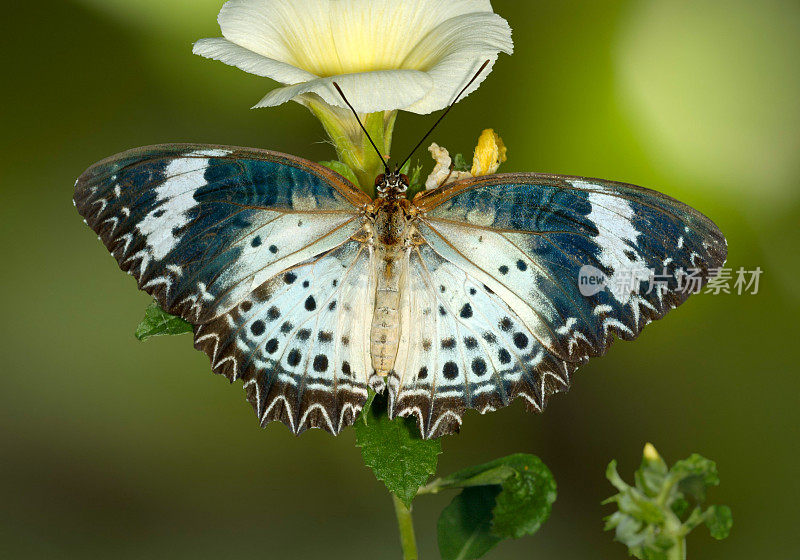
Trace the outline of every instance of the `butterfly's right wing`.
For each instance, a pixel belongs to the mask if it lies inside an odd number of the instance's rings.
[[[124,270],[136,278],[140,288],[152,295],[163,309],[194,324],[196,346],[208,354],[215,372],[246,382],[248,396],[263,423],[276,418],[284,422],[296,433],[315,425],[335,433],[353,421],[366,398],[367,336],[362,334],[364,307],[370,300],[366,258],[359,243],[351,239],[363,228],[362,209],[371,199],[327,168],[299,158],[263,150],[197,145],[163,145],[124,152],[91,166],[77,181],[74,199],[77,209]]]

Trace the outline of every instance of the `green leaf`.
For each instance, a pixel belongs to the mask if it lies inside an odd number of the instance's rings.
[[[720,481],[717,468],[716,463],[697,454],[693,454],[688,458],[683,460],[677,461],[670,471],[672,474],[681,478],[699,477],[706,487],[719,485]]]
[[[550,471],[538,457],[525,454],[516,454],[479,465],[466,468],[433,482],[425,488],[428,493],[436,493],[442,490],[460,488],[464,489],[442,513],[439,520],[439,544],[442,558],[446,560],[455,558],[467,560],[479,558],[504,538],[518,538],[535,533],[548,517],[556,497],[556,485]]]
[[[176,335],[193,332],[193,326],[181,318],[169,314],[164,311],[153,301],[146,309],[144,318],[136,328],[135,335],[138,340],[143,341],[153,336],[168,335]]]
[[[359,182],[355,173],[348,165],[336,160],[331,161],[321,161],[320,164],[338,173],[353,184],[354,186],[358,188]]]
[[[711,506],[706,513],[706,524],[713,538],[718,540],[722,540],[728,537],[732,528],[733,522],[731,509],[727,506]]]
[[[609,464],[606,469],[606,477],[609,481],[615,488],[621,492],[625,492],[630,488],[628,484],[622,479],[618,473],[616,460],[612,460]]]
[[[453,166],[454,171],[470,171],[472,167],[471,163],[468,163],[462,153],[458,153],[452,158]]]
[[[466,468],[458,471],[448,476],[435,481],[436,489],[437,492],[443,489],[463,488],[476,486],[489,485],[501,485],[505,480],[516,472],[514,468],[506,463],[510,457],[506,457],[482,464]]]
[[[356,443],[361,449],[364,463],[372,469],[377,479],[383,481],[389,491],[393,493],[408,507],[422,485],[435,473],[441,446],[441,440],[422,440],[413,418],[397,418],[390,420],[386,412],[386,397],[380,396],[373,396],[367,401],[359,419],[355,425]]]
[[[536,456],[524,454],[517,454],[501,459],[502,463],[514,469],[515,473],[503,482],[502,491],[497,497],[492,528],[495,535],[505,538],[518,538],[535,533],[548,518],[557,495],[555,478],[545,464]]]
[[[501,491],[497,497],[493,515],[492,531],[496,536],[504,538],[518,538],[535,533],[549,516],[557,494],[555,480],[546,465],[537,456],[526,454],[515,454],[483,464],[466,468],[441,479],[432,484],[438,490],[452,488],[465,488],[486,485],[500,485]]]
[[[674,514],[679,518],[683,518],[689,510],[690,506],[689,502],[683,497],[677,497],[670,506]]]
[[[497,495],[501,492],[500,486],[493,485],[465,488],[442,512],[437,523],[438,545],[442,560],[472,560],[480,558],[500,542],[501,538],[493,534],[491,529],[493,508],[495,507]]]
[[[691,498],[697,503],[705,502],[707,487],[719,485],[720,481],[717,469],[716,463],[697,454],[693,454],[689,458],[676,462],[670,471],[670,475],[678,480],[678,488],[680,493]]]

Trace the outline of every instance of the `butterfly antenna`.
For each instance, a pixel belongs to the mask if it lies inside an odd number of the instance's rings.
[[[347,99],[337,82],[333,82],[333,85],[346,104],[352,112],[361,128],[378,155],[387,175],[391,173],[384,157],[369,134],[365,127],[362,123],[356,111]]]
[[[486,60],[472,78],[454,99],[445,111],[434,124],[431,128],[419,142],[399,167],[401,170],[411,158],[416,151],[432,133],[454,106],[465,92],[480,75],[489,64],[491,60]]]

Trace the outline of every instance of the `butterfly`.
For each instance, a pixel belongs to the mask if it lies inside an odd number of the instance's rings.
[[[214,372],[241,381],[262,425],[278,419],[298,434],[314,426],[335,434],[354,422],[372,389],[388,393],[388,415],[414,417],[424,438],[434,438],[457,431],[467,408],[487,413],[521,397],[533,411],[542,411],[549,396],[569,388],[574,371],[591,357],[605,354],[614,337],[633,340],[647,324],[684,302],[691,292],[681,289],[681,273],[691,270],[702,286],[723,265],[728,248],[724,236],[709,218],[666,195],[636,186],[597,179],[532,173],[500,174],[462,180],[407,198],[408,178],[396,171],[379,176],[374,200],[332,170],[301,158],[259,149],[179,144],[132,149],[95,164],[77,180],[73,202],[117,261],[162,308],[194,325],[194,346],[208,355]],[[585,266],[602,272],[605,288],[583,296],[579,277]],[[653,270],[669,279],[654,284]]]

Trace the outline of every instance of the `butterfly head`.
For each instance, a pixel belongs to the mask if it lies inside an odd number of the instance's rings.
[[[381,198],[392,198],[404,195],[408,189],[409,185],[409,179],[406,175],[399,172],[396,168],[396,170],[381,174],[376,177],[375,184],[376,191]]]

